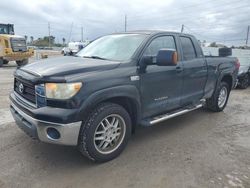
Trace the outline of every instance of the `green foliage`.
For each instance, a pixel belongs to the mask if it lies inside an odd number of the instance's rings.
[[[212,42],[209,46],[210,47],[217,47],[217,46],[216,42]]]
[[[33,42],[33,45],[41,47],[49,46],[49,42],[50,40],[50,45],[53,46],[54,46],[55,42],[55,37],[53,36],[48,37],[50,36],[44,36],[43,38],[39,38]]]

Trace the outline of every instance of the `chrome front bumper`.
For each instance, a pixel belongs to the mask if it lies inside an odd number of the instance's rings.
[[[14,104],[11,101],[10,109],[13,116],[19,128],[20,128],[30,136],[33,138],[38,139],[43,142],[55,144],[67,145],[76,146],[78,142],[78,138],[81,125],[82,121],[66,124],[61,124],[50,122],[38,120],[28,115],[21,110]],[[60,137],[56,139],[52,138],[48,133],[48,128],[52,128],[57,130],[60,134]]]

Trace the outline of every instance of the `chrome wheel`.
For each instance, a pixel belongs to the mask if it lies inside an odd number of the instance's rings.
[[[222,87],[219,94],[218,103],[219,108],[223,108],[223,107],[225,104],[227,100],[228,94],[227,88],[226,87]]]
[[[94,144],[97,151],[103,154],[107,154],[111,153],[117,149],[120,146],[124,139],[126,131],[125,122],[123,118],[120,115],[116,114],[111,114],[103,119],[96,128],[94,135]]]

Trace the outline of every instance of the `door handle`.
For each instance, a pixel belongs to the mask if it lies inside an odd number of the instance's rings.
[[[177,66],[176,69],[177,72],[179,73],[183,71],[183,68],[179,66]]]

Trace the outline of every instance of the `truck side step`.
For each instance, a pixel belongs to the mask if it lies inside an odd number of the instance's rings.
[[[185,114],[192,111],[203,107],[203,104],[199,104],[197,105],[192,107],[188,107],[172,113],[169,113],[154,117],[143,121],[142,124],[144,126],[150,126],[161,122],[175,117],[178,116]]]

